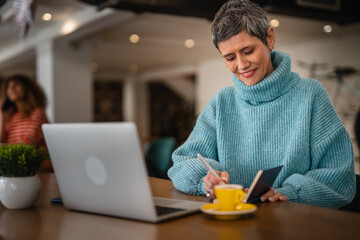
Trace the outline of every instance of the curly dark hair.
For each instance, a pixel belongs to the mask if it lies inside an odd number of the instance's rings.
[[[37,83],[37,82],[30,78],[25,75],[20,74],[16,74],[6,78],[3,82],[2,91],[2,98],[6,96],[6,93],[10,82],[13,81],[22,85],[25,93],[24,98],[24,107],[21,111],[22,117],[26,118],[30,116],[33,111],[38,107],[46,108],[47,100],[45,94],[41,87]],[[18,109],[14,103],[10,102],[9,105],[9,112],[10,118]]]

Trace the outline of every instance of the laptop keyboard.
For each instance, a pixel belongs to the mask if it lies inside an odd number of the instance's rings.
[[[185,210],[185,209],[176,208],[172,208],[161,206],[156,206],[157,215],[160,216],[166,214],[177,212]]]

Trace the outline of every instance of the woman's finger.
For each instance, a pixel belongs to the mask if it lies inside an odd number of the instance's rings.
[[[283,194],[276,192],[272,187],[268,192],[261,196],[261,201],[263,202],[267,201],[267,200],[271,202],[280,201],[287,201],[287,197],[282,195]]]
[[[226,172],[220,172],[219,177],[220,175],[221,180],[226,184],[230,183],[229,182],[229,174]]]
[[[276,193],[267,199],[271,202],[273,202],[278,201],[282,195],[280,193]]]
[[[280,201],[287,201],[288,200],[287,197],[282,195],[282,196],[279,197]]]
[[[209,172],[208,173],[204,178],[203,180],[205,184],[205,186],[204,187],[206,192],[213,193],[213,189],[215,186],[215,185],[219,184],[220,180],[214,176]]]
[[[209,183],[210,183],[210,187],[212,187],[212,188],[216,185],[224,183],[224,180],[218,178],[208,171],[207,175]],[[221,174],[219,171],[218,173],[219,177]]]
[[[208,176],[205,176],[204,180],[203,178],[204,185],[205,183],[204,187],[205,191],[208,191],[212,186],[208,179]]]
[[[220,179],[208,171],[206,176],[205,176],[203,180],[205,184],[204,187],[205,191],[208,193],[207,196],[215,197],[215,193],[214,188],[215,186],[221,184],[225,184],[229,182],[229,174],[226,172],[222,172],[215,170],[216,172],[220,177]]]
[[[275,194],[274,190],[271,186],[270,190],[261,196],[261,201],[264,202],[268,200],[269,198]]]
[[[209,187],[205,182],[204,189],[206,193],[207,198],[208,197],[212,197],[213,198],[215,196],[213,188]]]

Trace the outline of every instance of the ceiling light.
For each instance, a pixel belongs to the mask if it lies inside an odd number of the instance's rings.
[[[70,20],[66,22],[65,22],[60,31],[62,33],[60,34],[66,35],[74,31],[77,27],[77,23],[75,21],[71,20]]]
[[[271,26],[276,28],[276,26],[277,28],[280,24],[279,20],[275,19],[272,19],[270,22],[270,24]]]
[[[191,39],[187,39],[187,41],[186,39],[184,43],[186,48],[193,48],[195,45],[195,41]]]
[[[45,21],[50,21],[52,17],[53,16],[49,13],[44,13],[42,16],[42,20]]]
[[[131,74],[135,74],[138,73],[139,69],[139,66],[136,64],[131,64],[129,67],[129,71]]]
[[[129,39],[131,43],[135,43],[139,42],[139,38],[140,39],[138,35],[136,34],[132,34]]]
[[[334,30],[333,29],[331,25],[327,25],[323,26],[323,31],[326,33],[330,33]]]

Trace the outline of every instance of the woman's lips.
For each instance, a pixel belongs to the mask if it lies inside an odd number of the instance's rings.
[[[248,78],[252,77],[255,73],[257,69],[255,69],[242,73],[241,74],[243,77]]]

